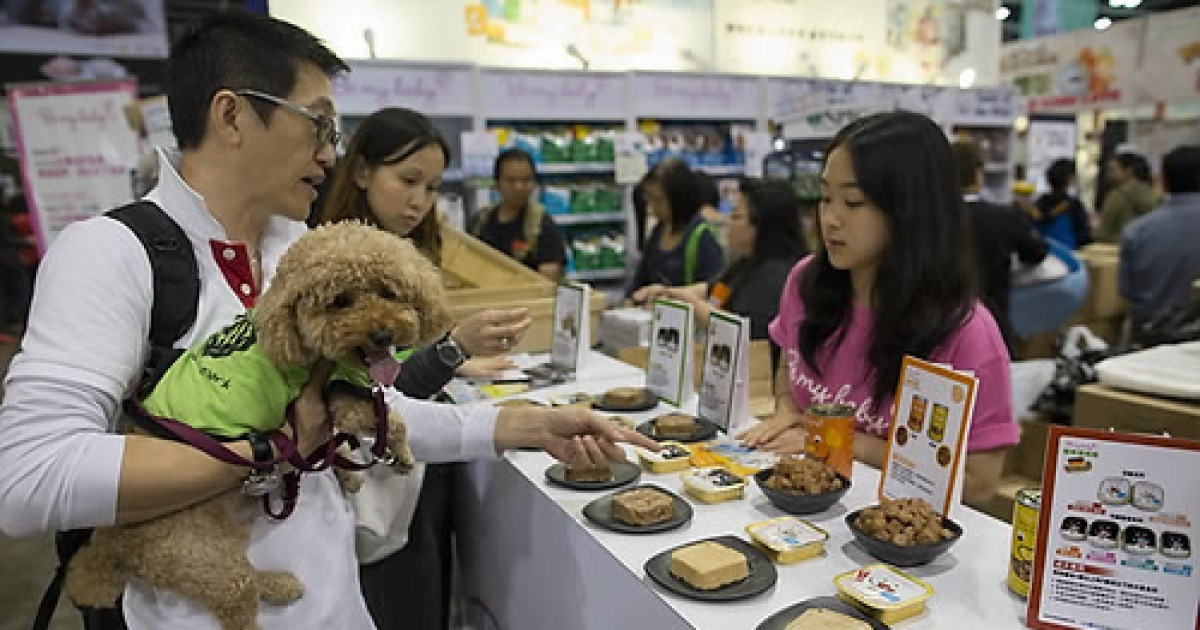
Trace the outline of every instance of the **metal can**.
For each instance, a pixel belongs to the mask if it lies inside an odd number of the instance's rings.
[[[1022,597],[1028,597],[1033,567],[1041,498],[1041,488],[1031,488],[1020,489],[1015,496],[1012,526],[1011,556],[1007,582],[1010,589]]]
[[[854,407],[842,404],[812,404],[806,410],[805,417],[806,441],[805,450],[806,456],[823,462],[848,479],[851,477],[854,457],[853,441],[854,437],[855,415]]]

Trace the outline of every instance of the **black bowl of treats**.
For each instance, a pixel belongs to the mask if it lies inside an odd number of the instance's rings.
[[[844,520],[859,543],[869,554],[894,566],[901,567],[911,567],[927,564],[946,551],[962,536],[963,530],[959,525],[937,513],[931,505],[922,499],[884,499],[881,504],[865,508],[848,514]]]
[[[823,462],[813,459],[790,456],[781,458],[773,468],[761,470],[754,477],[759,488],[774,506],[787,513],[797,515],[813,514],[827,510],[847,493],[851,485],[848,479]]]

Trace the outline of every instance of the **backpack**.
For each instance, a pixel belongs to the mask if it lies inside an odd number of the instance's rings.
[[[695,276],[698,263],[700,243],[704,234],[709,233],[715,240],[715,234],[712,227],[709,223],[702,221],[690,232],[685,246],[684,259],[684,268],[683,285],[687,286],[692,284],[696,281]]]
[[[138,201],[108,212],[104,215],[120,222],[137,236],[145,249],[152,268],[153,298],[149,333],[150,356],[144,369],[142,383],[154,383],[183,351],[172,347],[192,326],[196,317],[200,286],[198,266],[188,238],[179,225],[153,202]],[[75,554],[90,539],[92,528],[57,532],[55,538],[59,566],[39,605],[32,628],[36,630],[46,630],[60,597],[67,566]],[[80,608],[85,630],[122,630],[126,628],[119,605],[111,609]]]

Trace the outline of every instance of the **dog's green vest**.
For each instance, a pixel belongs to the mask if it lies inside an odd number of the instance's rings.
[[[278,368],[268,360],[256,342],[257,332],[249,313],[237,316],[233,323],[185,351],[169,368],[144,402],[145,408],[152,414],[178,420],[217,437],[238,438],[250,431],[267,432],[277,429],[284,419],[281,412],[299,393],[309,379],[309,366]],[[370,378],[365,372],[338,363],[330,380],[343,380],[357,386],[370,387]]]

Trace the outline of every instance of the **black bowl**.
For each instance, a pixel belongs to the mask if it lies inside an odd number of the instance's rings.
[[[835,491],[818,494],[805,494],[788,492],[769,487],[766,483],[774,469],[764,469],[754,475],[754,479],[762,492],[774,506],[787,513],[797,515],[804,515],[817,513],[828,509],[845,495],[851,487],[851,481],[838,473],[844,487]]]
[[[897,567],[911,567],[927,564],[949,549],[964,534],[960,525],[943,516],[942,526],[952,532],[951,537],[938,542],[924,544],[901,546],[872,536],[857,526],[856,521],[862,510],[857,510],[845,516],[845,522],[861,546],[871,555],[887,563]]]

